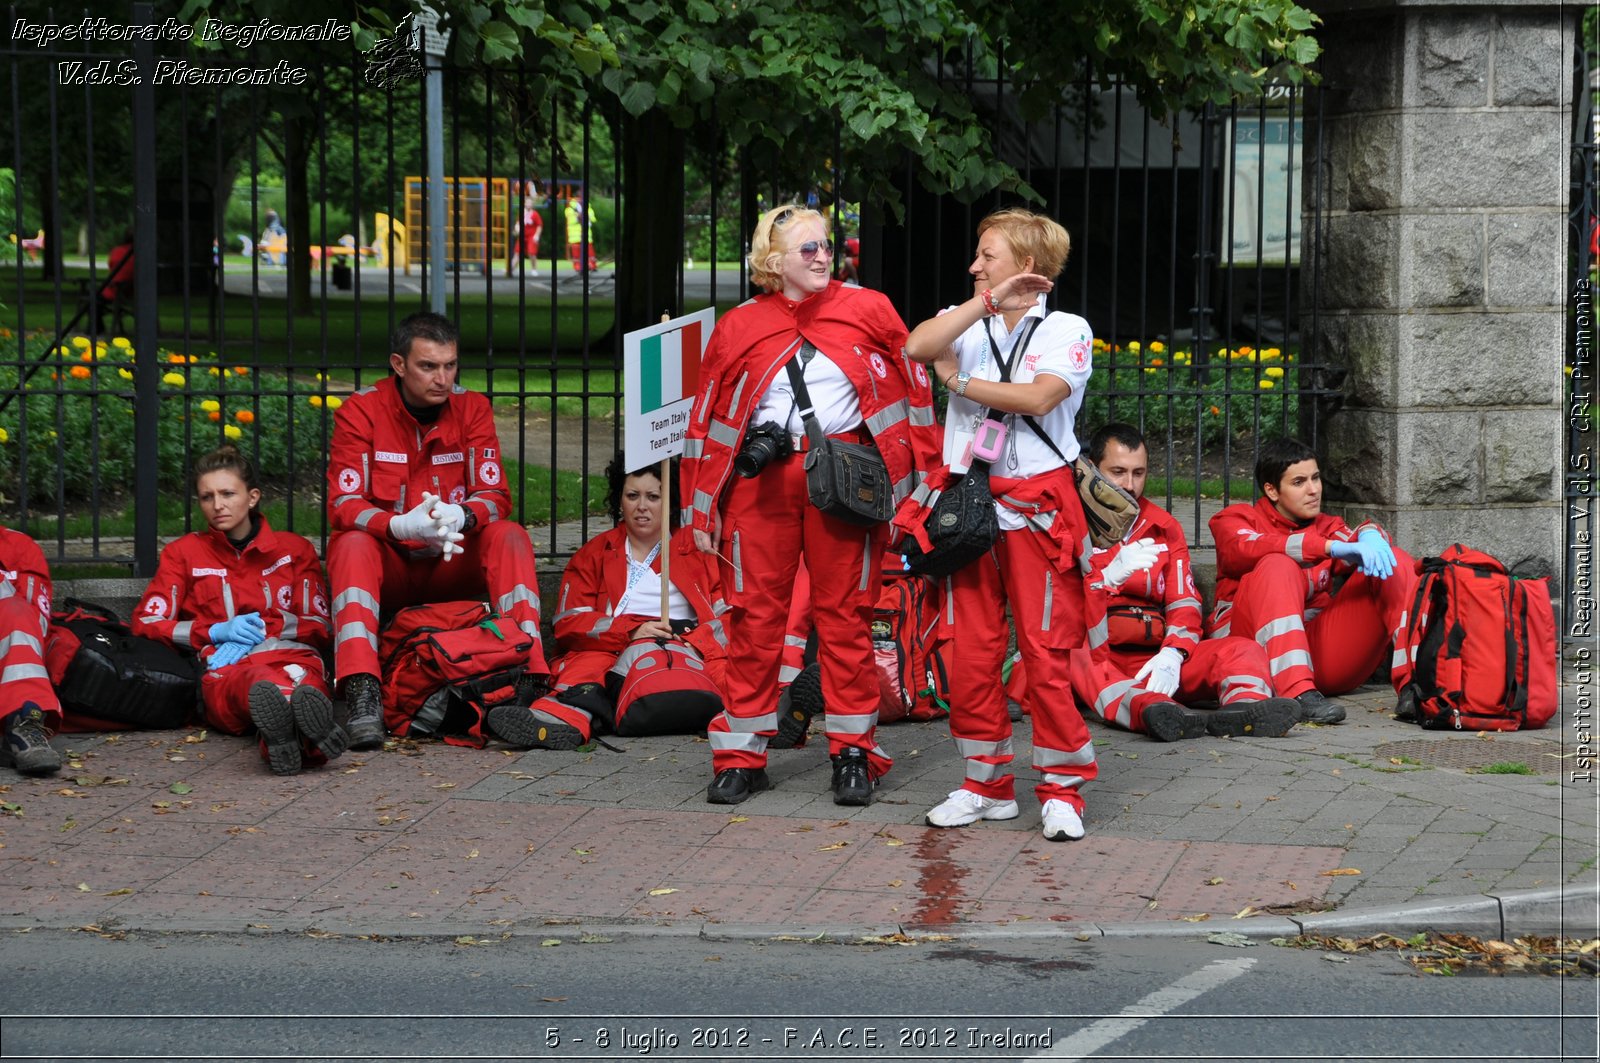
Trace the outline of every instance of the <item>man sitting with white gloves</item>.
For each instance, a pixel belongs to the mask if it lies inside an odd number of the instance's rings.
[[[1094,562],[1098,575],[1088,581],[1089,594],[1105,595],[1106,640],[1097,650],[1074,652],[1074,690],[1105,722],[1167,742],[1206,735],[1276,737],[1285,734],[1299,718],[1299,706],[1289,698],[1274,698],[1266,652],[1251,638],[1202,639],[1201,600],[1193,580],[1189,551],[1181,526],[1172,516],[1142,496],[1148,471],[1148,450],[1142,434],[1133,425],[1114,423],[1102,427],[1091,439],[1087,454],[1103,475],[1139,500],[1139,514],[1122,542],[1095,551]],[[1185,707],[1199,701],[1220,701],[1220,708],[1201,711]]]

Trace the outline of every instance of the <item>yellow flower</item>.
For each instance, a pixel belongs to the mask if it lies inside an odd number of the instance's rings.
[[[319,372],[314,374],[314,378],[317,382],[322,383],[325,379],[324,374]]]
[[[130,349],[132,346],[131,341],[121,335],[113,338],[111,342],[112,346],[122,349]]]
[[[1265,349],[1262,353],[1263,360],[1278,360],[1282,357],[1282,353],[1280,349],[1274,347]]]
[[[337,410],[342,406],[343,400],[336,396],[330,396],[327,400],[327,405],[329,409]]]
[[[1162,353],[1166,350],[1165,346],[1161,341],[1157,340],[1158,341],[1152,341],[1149,347],[1150,351],[1157,354]]]
[[[1564,368],[1565,375],[1569,377],[1573,375],[1573,367],[1569,365]]]
[[[126,380],[133,380],[134,375],[130,370],[119,367],[117,371],[120,377]]]
[[[1141,350],[1141,345],[1139,341],[1130,341],[1126,348],[1132,352],[1137,352]]]
[[[2,427],[0,427],[0,444],[9,442],[9,433]]]
[[[178,387],[183,387],[186,383],[186,376],[175,372],[170,372],[163,375],[162,382],[171,386]]]
[[[224,425],[224,432],[227,438],[235,440],[240,439],[243,434],[242,430],[233,424]]]
[[[1146,375],[1153,375],[1158,374],[1159,370],[1155,368],[1146,367],[1143,371]]]
[[[1185,351],[1179,350],[1172,353],[1172,360],[1176,363],[1187,363],[1190,359],[1190,354]]]
[[[211,367],[208,369],[208,373],[213,376],[220,376],[221,370],[216,367]]]
[[[108,345],[104,342],[99,342],[94,345],[96,357],[105,355],[108,350]]]
[[[1264,371],[1266,376],[1274,379],[1281,378],[1284,374],[1283,368],[1279,366],[1269,366]]]
[[[220,410],[220,404],[215,400],[203,400],[199,407],[204,411],[211,412]]]
[[[1258,381],[1258,387],[1261,389],[1266,390],[1275,388],[1276,382],[1272,379],[1268,378],[1264,378]]]
[[[310,395],[307,400],[309,405],[316,408],[321,408],[323,405],[323,398],[319,395]]]
[[[92,346],[91,342],[87,337],[81,336],[74,336],[71,342],[73,346],[80,349],[86,349]]]
[[[70,356],[73,352],[72,349],[65,345],[60,345],[53,349],[52,353],[60,357]],[[89,357],[87,354],[83,357]]]

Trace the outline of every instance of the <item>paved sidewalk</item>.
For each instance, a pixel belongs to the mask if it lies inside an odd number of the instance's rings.
[[[1337,728],[1299,727],[1286,739],[1205,739],[1166,745],[1092,724],[1102,775],[1086,792],[1088,837],[1069,844],[1042,840],[1029,772],[1023,771],[1020,819],[943,831],[923,826],[923,813],[959,783],[961,769],[944,722],[888,726],[880,739],[897,761],[873,805],[857,810],[832,805],[822,741],[771,756],[775,789],[730,810],[704,804],[710,750],[697,738],[610,739],[622,752],[481,751],[403,741],[286,779],[268,775],[251,740],[195,731],[58,736],[71,761],[59,777],[36,781],[0,768],[0,927],[105,927],[171,930],[271,930],[394,935],[564,933],[605,924],[611,931],[727,935],[928,932],[964,934],[1203,934],[1223,929],[1257,935],[1445,928],[1497,938],[1535,932],[1595,937],[1596,784],[1571,780],[1576,737],[1562,716],[1540,732],[1479,736],[1427,732],[1391,720],[1392,694],[1372,685],[1352,696],[1352,719]],[[1523,765],[1532,775],[1469,772],[1493,765]],[[1026,764],[1028,725],[1016,741]]]

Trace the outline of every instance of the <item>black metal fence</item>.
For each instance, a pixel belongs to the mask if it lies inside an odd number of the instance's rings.
[[[544,554],[560,557],[599,528],[600,470],[622,442],[619,396],[622,334],[668,313],[733,305],[749,293],[739,256],[757,211],[780,200],[814,200],[852,249],[837,265],[887,292],[911,324],[971,294],[966,274],[978,218],[1018,195],[967,203],[925,191],[909,167],[897,178],[902,212],[864,201],[857,153],[841,140],[806,154],[730,142],[716,124],[682,133],[634,120],[582,94],[550,91],[522,70],[440,68],[437,82],[389,71],[374,84],[369,56],[322,63],[294,90],[118,77],[173,61],[222,70],[159,44],[43,49],[12,40],[6,47],[0,162],[16,179],[0,191],[0,212],[17,238],[1,277],[0,480],[5,523],[33,532],[56,562],[128,562],[149,573],[160,541],[191,527],[188,472],[193,456],[228,438],[256,457],[272,484],[269,515],[312,539],[326,535],[323,455],[341,398],[387,372],[387,332],[406,313],[438,304],[462,325],[463,383],[492,396],[518,510]],[[1126,92],[1088,78],[1043,121],[1022,121],[993,59],[970,55],[945,67],[991,115],[997,148],[1072,232],[1074,250],[1052,301],[1088,318],[1101,338],[1082,425],[1114,417],[1139,423],[1152,438],[1152,493],[1182,512],[1248,494],[1257,439],[1282,432],[1315,438],[1319,402],[1333,398],[1321,367],[1305,363],[1299,259],[1305,156],[1321,146],[1300,143],[1307,98],[1289,90],[1243,107],[1153,121]],[[427,217],[429,168],[446,176],[445,223]],[[132,285],[107,274],[131,246]]]

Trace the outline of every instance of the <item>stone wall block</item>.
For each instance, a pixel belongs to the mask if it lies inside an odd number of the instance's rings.
[[[1348,176],[1345,191],[1348,209],[1353,211],[1393,209],[1402,205],[1402,173],[1400,157],[1395,148],[1403,132],[1400,116],[1389,114],[1354,116],[1344,123],[1348,136],[1345,158],[1334,158],[1335,172],[1341,172],[1340,162],[1348,163],[1342,169]]]
[[[1452,213],[1415,215],[1402,222],[1400,295],[1403,305],[1424,307],[1481,306],[1484,302],[1484,227],[1481,215]]]
[[[1549,112],[1511,111],[1493,112],[1409,114],[1404,121],[1404,142],[1397,148],[1406,155],[1404,182],[1407,205],[1417,209],[1461,207],[1505,208],[1527,206],[1555,207],[1564,204],[1566,169],[1548,161],[1567,157],[1563,124]]]
[[[1491,306],[1514,307],[1559,305],[1563,299],[1562,282],[1566,237],[1566,225],[1561,213],[1552,212],[1535,215],[1487,215],[1488,257],[1486,302]]]
[[[1419,313],[1403,315],[1399,320],[1397,406],[1547,406],[1557,401],[1563,326],[1559,307],[1543,313]]]
[[[1401,477],[1396,476],[1397,443],[1395,417],[1375,410],[1340,410],[1325,423],[1323,450],[1327,460],[1320,463],[1328,499],[1359,499],[1374,505],[1401,505],[1410,503]]]
[[[1561,418],[1558,410],[1487,411],[1483,416],[1484,495],[1486,502],[1541,502],[1557,497],[1559,493],[1558,473],[1562,460]]]
[[[1412,72],[1403,93],[1405,105],[1413,107],[1482,107],[1488,103],[1489,45],[1482,18],[1476,13],[1447,10],[1424,11],[1413,14],[1411,39],[1415,48]]]
[[[1397,351],[1397,319],[1393,314],[1325,313],[1318,318],[1318,334],[1310,356],[1315,362],[1345,369],[1344,390],[1349,404],[1354,407],[1393,407],[1395,403]]]
[[[1396,493],[1411,504],[1458,506],[1482,501],[1481,468],[1481,414],[1475,411],[1451,411],[1429,412],[1406,411],[1395,415],[1397,443],[1396,464],[1397,474],[1404,486]]]
[[[1562,554],[1560,510],[1558,505],[1510,508],[1506,507],[1394,508],[1347,506],[1335,510],[1349,522],[1363,515],[1379,520],[1397,541],[1413,557],[1437,556],[1446,547],[1456,542],[1490,553],[1521,576],[1560,575],[1556,563]]]
[[[1394,308],[1398,303],[1398,275],[1392,264],[1398,260],[1399,218],[1385,215],[1346,214],[1329,217],[1325,222],[1326,237],[1322,249],[1323,258],[1322,297],[1324,305],[1354,308]]]
[[[1395,11],[1378,15],[1328,21],[1315,33],[1322,46],[1323,83],[1334,108],[1342,112],[1386,110],[1400,106],[1405,35],[1403,18]]]
[[[1496,17],[1493,34],[1492,103],[1498,106],[1558,106],[1570,93],[1571,73],[1567,64],[1551,62],[1551,57],[1571,55],[1570,47],[1564,50],[1561,28],[1551,24],[1547,16],[1509,12]]]

